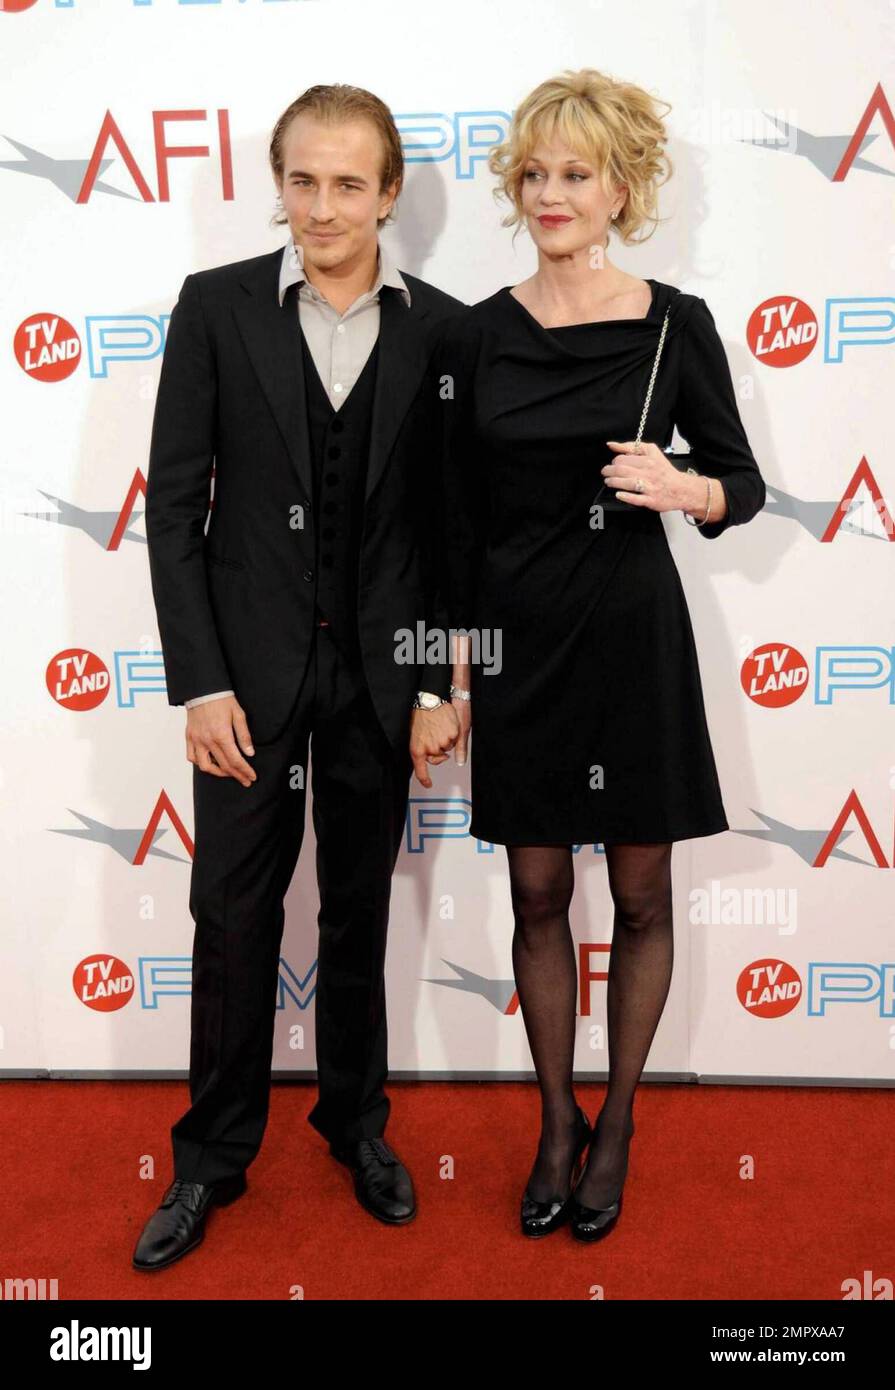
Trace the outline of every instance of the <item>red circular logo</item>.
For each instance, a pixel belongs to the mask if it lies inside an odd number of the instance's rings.
[[[104,662],[95,654],[84,649],[65,649],[52,658],[46,669],[46,683],[50,694],[61,705],[79,711],[91,710],[101,704],[110,691],[110,674]]]
[[[764,707],[777,708],[792,704],[801,697],[807,687],[809,671],[805,658],[798,650],[786,644],[771,642],[757,648],[747,656],[742,665],[740,678],[743,690],[752,701]]]
[[[36,2],[36,0],[0,0],[0,12],[11,13],[20,13],[32,7]]]
[[[73,987],[77,996],[83,1004],[98,1011],[109,1012],[122,1008],[132,997],[134,990],[134,978],[128,966],[118,958],[108,955],[94,955],[86,958],[76,966],[73,975]]]
[[[56,314],[42,312],[32,314],[19,325],[14,338],[14,352],[19,365],[32,378],[46,382],[59,382],[75,372],[81,356],[81,343],[76,330],[68,321]]]
[[[813,350],[818,338],[818,326],[816,316],[808,304],[794,297],[781,295],[766,300],[754,310],[748,321],[746,333],[748,344],[755,357],[766,365],[774,367],[790,367],[804,360]]]
[[[802,994],[802,982],[796,970],[786,962],[773,958],[766,958],[755,961],[743,969],[737,981],[737,993],[740,1002],[749,1013],[762,1018],[777,1018],[790,1012],[797,1006]]]

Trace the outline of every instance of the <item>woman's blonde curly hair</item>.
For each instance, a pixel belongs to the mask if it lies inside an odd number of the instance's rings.
[[[549,141],[556,135],[598,169],[605,190],[610,194],[623,184],[629,189],[618,218],[610,224],[625,245],[635,242],[634,233],[651,222],[650,230],[636,242],[648,240],[662,219],[657,215],[658,188],[672,176],[673,165],[662,147],[668,139],[664,119],[672,105],[657,100],[642,88],[587,67],[578,71],[566,69],[563,75],[549,79],[534,89],[515,110],[507,139],[491,149],[487,166],[499,180],[493,196],[511,201],[513,210],[502,219],[501,226],[517,225],[513,237],[523,224],[522,189],[525,166],[541,139]]]

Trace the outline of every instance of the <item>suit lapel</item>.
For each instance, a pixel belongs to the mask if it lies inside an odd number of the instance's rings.
[[[313,484],[298,314],[293,291],[279,307],[277,295],[281,248],[248,268],[241,279],[242,295],[234,302],[234,316],[263,392],[282,435],[297,479],[310,498]],[[396,289],[384,286],[380,294],[379,358],[372,413],[370,445],[365,496],[369,498],[384,472],[401,424],[421,384],[427,364],[425,321],[429,311],[421,306],[418,290],[409,309]]]
[[[425,322],[429,310],[420,306],[420,293],[411,291],[412,301],[409,309],[398,289],[385,286],[380,293],[379,359],[371,422],[371,431],[365,497],[369,498],[385,470],[401,424],[421,384],[427,365]]]
[[[234,304],[234,315],[263,392],[284,439],[295,473],[307,497],[312,497],[312,475],[299,324],[294,292],[285,296],[282,307],[278,304],[277,291],[282,250],[278,250],[248,269],[242,279],[243,294]]]

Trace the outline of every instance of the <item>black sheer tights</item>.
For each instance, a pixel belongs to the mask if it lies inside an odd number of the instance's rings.
[[[609,1082],[586,1169],[575,1194],[584,1206],[607,1207],[616,1199],[626,1174],[634,1095],[669,991],[673,962],[671,843],[605,845],[614,914],[607,996]],[[576,959],[568,915],[574,883],[573,855],[569,846],[507,846],[515,927],[511,952],[518,995],[541,1094],[541,1136],[527,1191],[536,1201],[567,1195],[575,1140],[577,1105],[572,1089],[577,989]]]

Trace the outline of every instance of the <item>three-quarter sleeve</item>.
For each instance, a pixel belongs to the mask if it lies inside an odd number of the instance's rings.
[[[727,500],[727,512],[722,520],[695,528],[708,540],[719,536],[729,527],[750,521],[765,504],[766,488],[740,418],[727,356],[712,315],[703,298],[696,298],[682,336],[680,372],[674,424],[690,446],[694,463],[700,473],[721,480]]]
[[[475,433],[474,414],[474,377],[477,335],[466,312],[451,317],[442,336],[437,355],[439,409],[441,425],[438,442],[440,465],[441,511],[439,533],[444,602],[450,628],[471,629],[475,623],[478,578],[487,536],[487,480],[480,465],[480,445]]]

